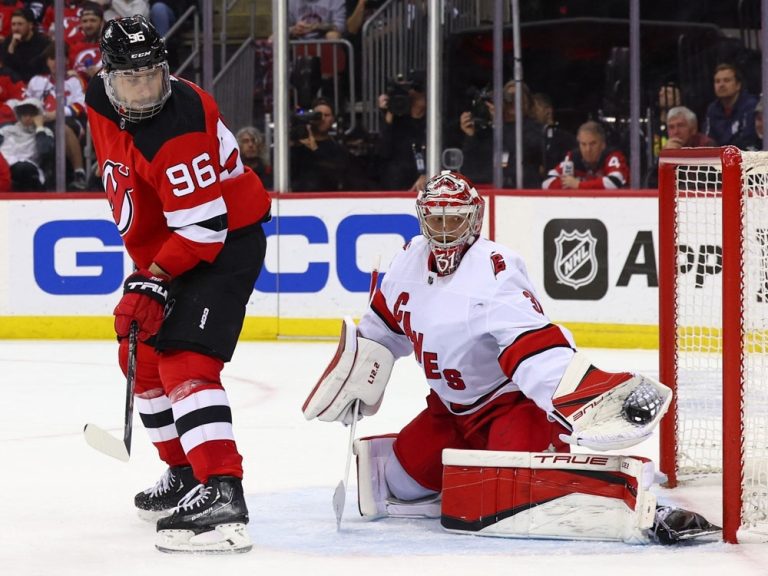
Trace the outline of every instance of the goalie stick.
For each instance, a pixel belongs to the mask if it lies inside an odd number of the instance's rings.
[[[86,424],[84,428],[85,441],[94,449],[119,460],[127,462],[130,457],[132,438],[132,430],[136,365],[138,330],[138,324],[134,321],[131,325],[129,334],[128,357],[128,363],[126,377],[126,392],[123,441],[121,441],[102,428],[90,423]]]
[[[353,446],[359,411],[360,400],[356,399],[352,408],[352,421],[350,426],[344,478],[338,484],[334,492],[332,502],[333,508],[336,518],[337,531],[340,531],[342,517],[344,509],[346,497],[346,490],[349,474],[351,461],[353,453]],[[369,306],[371,302],[376,289],[379,274],[380,256],[372,268],[369,289]]]

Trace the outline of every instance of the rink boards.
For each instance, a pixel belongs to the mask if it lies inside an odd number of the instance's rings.
[[[547,315],[571,328],[581,346],[652,348],[657,347],[658,301],[658,211],[655,191],[595,192],[574,197],[562,192],[527,191],[519,192],[483,190],[486,199],[485,234],[522,254]],[[366,306],[369,274],[374,261],[380,256],[382,274],[396,251],[419,231],[412,194],[397,193],[288,194],[273,198],[273,220],[265,226],[269,244],[265,265],[248,305],[243,338],[336,337],[343,315],[359,317]],[[49,195],[7,196],[0,202],[0,338],[113,338],[111,312],[121,293],[123,279],[131,267],[103,197]]]

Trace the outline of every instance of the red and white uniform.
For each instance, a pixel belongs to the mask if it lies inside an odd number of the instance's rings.
[[[509,249],[481,237],[468,249],[455,272],[439,277],[431,268],[432,255],[425,237],[415,237],[394,259],[358,328],[361,335],[385,345],[397,358],[413,352],[431,389],[426,408],[398,433],[393,449],[399,463],[411,478],[427,490],[440,491],[442,484],[442,452],[443,448],[525,451],[568,450],[558,436],[566,430],[547,420],[546,412],[553,410],[552,397],[574,353],[574,347],[570,334],[550,322],[542,310],[521,258]]]
[[[43,104],[44,112],[56,112],[56,84],[53,75],[47,74],[33,76],[28,83],[25,92],[25,96],[39,99]],[[72,116],[79,119],[85,114],[85,96],[81,82],[77,77],[71,76],[66,78],[64,85],[65,95],[65,115],[68,117]]]
[[[476,411],[495,398],[505,393],[520,390],[546,412],[552,410],[551,398],[574,352],[571,336],[549,321],[540,305],[522,259],[510,249],[480,237],[465,254],[458,269],[451,275],[440,277],[428,269],[431,254],[427,241],[419,235],[395,257],[359,327],[361,335],[385,345],[398,358],[413,352],[417,361],[423,368],[428,384],[453,414],[468,414]]]
[[[103,78],[96,76],[89,84],[86,95],[88,117],[107,198],[117,227],[130,257],[139,268],[147,269],[154,262],[172,276],[171,289],[178,287],[174,311],[167,314],[163,327],[177,327],[185,321],[178,302],[195,300],[188,295],[204,284],[199,296],[218,306],[223,298],[239,302],[244,287],[250,293],[254,282],[246,282],[232,273],[229,283],[233,293],[213,296],[204,292],[215,280],[216,272],[208,273],[205,265],[191,270],[205,261],[232,270],[217,260],[226,242],[231,246],[250,233],[269,214],[270,198],[256,175],[242,164],[236,139],[222,121],[214,98],[192,83],[172,78],[170,96],[158,114],[135,124],[121,118],[106,95]],[[154,344],[142,342],[138,345],[135,389],[139,413],[161,458],[170,466],[191,464],[198,480],[204,483],[210,475],[231,475],[242,477],[242,458],[235,445],[228,400],[219,375],[226,359],[204,352],[212,348],[194,345],[205,337],[201,330],[194,341],[184,341],[157,354]],[[220,317],[241,323],[240,312],[222,307]],[[127,362],[127,339],[121,340],[120,363],[125,373]],[[208,321],[207,330],[217,329],[228,337],[233,330],[222,329],[219,319]],[[256,264],[245,262],[242,268],[252,271]],[[252,259],[260,261],[261,255],[254,253]]]
[[[189,270],[202,261],[213,262],[223,246],[228,232],[259,222],[269,211],[270,199],[258,177],[242,164],[236,139],[222,121],[214,98],[189,81],[171,78],[172,94],[160,115],[137,124],[121,121],[106,95],[102,78],[97,77],[89,84],[86,100],[91,131],[106,193],[119,231],[132,260],[141,268],[147,268],[154,262],[173,277]]]
[[[579,179],[579,189],[584,190],[613,189],[624,188],[629,185],[629,169],[626,159],[619,150],[605,149],[595,166],[586,165],[578,150],[568,152],[564,160],[548,172],[547,177],[542,184],[543,189],[563,189],[560,177],[564,175],[563,166],[565,162],[573,162],[573,176]]]

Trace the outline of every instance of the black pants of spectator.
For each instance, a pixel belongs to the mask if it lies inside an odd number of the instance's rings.
[[[36,165],[27,161],[22,161],[14,163],[10,166],[11,178],[11,185],[12,191],[40,191],[44,190],[44,186],[40,178],[40,174]]]

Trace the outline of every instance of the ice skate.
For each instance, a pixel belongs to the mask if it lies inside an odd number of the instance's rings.
[[[205,484],[199,484],[183,497],[173,514],[158,521],[156,549],[165,552],[222,553],[240,553],[249,551],[252,546],[246,527],[249,520],[248,512],[243,493],[241,479],[229,476],[211,476]]]
[[[711,523],[699,514],[686,510],[669,506],[657,506],[654,523],[649,532],[650,537],[653,542],[665,545],[683,543],[690,540],[704,537],[721,532],[722,528]]]
[[[176,507],[180,499],[199,483],[194,476],[191,466],[169,467],[154,486],[138,493],[135,497],[135,503],[139,516],[146,521],[155,522],[161,518],[170,515]]]

